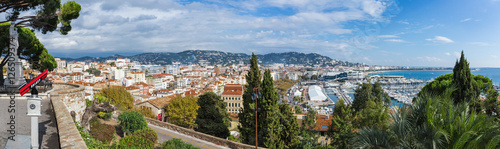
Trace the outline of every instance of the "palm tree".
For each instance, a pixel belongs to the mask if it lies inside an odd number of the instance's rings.
[[[438,96],[434,95],[428,95],[417,98],[412,106],[403,106],[395,113],[391,115],[392,121],[388,130],[382,130],[376,127],[370,127],[361,129],[354,137],[354,148],[437,148],[500,148],[500,124],[494,118],[483,113],[476,113],[476,110],[470,109],[467,103],[454,104],[451,95],[452,89],[448,89],[446,93]]]

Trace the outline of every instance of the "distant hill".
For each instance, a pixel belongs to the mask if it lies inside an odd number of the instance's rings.
[[[69,62],[74,61],[99,62],[103,62],[107,60],[114,60],[118,58],[128,58],[132,61],[137,61],[143,64],[159,64],[164,65],[171,64],[174,62],[179,62],[183,64],[198,64],[203,62],[207,62],[213,65],[220,64],[224,65],[237,64],[241,62],[247,64],[251,56],[243,53],[234,53],[218,51],[196,50],[189,50],[177,53],[168,52],[164,53],[146,53],[130,56],[113,55],[105,58],[97,57],[87,57],[89,56],[78,58],[60,58]],[[283,63],[284,64],[296,64],[313,66],[314,65],[326,65],[333,66],[337,65],[348,66],[358,66],[363,64],[356,63],[352,63],[345,61],[339,61],[332,59],[329,57],[314,53],[307,54],[296,52],[287,52],[283,53],[271,53],[263,55],[257,55],[260,63],[265,64]]]

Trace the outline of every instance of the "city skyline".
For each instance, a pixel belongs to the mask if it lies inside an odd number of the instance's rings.
[[[66,36],[61,36],[56,33],[43,35],[37,32],[39,39],[55,57],[107,56],[116,54],[123,55],[132,55],[148,52],[180,52],[186,50],[213,50],[236,53],[259,54],[290,52],[317,53],[335,59],[377,65],[452,67],[460,51],[464,51],[472,67],[500,67],[500,63],[496,63],[500,55],[495,34],[500,32],[498,16],[500,1],[493,0],[475,1],[385,1],[365,0],[341,2],[319,1],[268,1],[264,2],[248,1],[158,1],[137,2],[133,1],[76,1],[82,5],[80,17],[72,22],[73,30]]]

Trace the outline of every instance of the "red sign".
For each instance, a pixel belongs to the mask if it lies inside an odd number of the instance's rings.
[[[162,121],[162,113],[159,113],[158,116],[158,120],[161,121]]]
[[[39,75],[34,79],[28,83],[21,86],[20,85],[19,92],[21,96],[22,96],[37,85],[39,82],[47,77],[47,70],[48,72],[47,68],[44,72]]]

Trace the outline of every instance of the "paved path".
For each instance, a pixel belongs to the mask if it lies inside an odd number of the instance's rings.
[[[171,130],[161,127],[154,125],[148,124],[148,126],[157,132],[158,136],[159,137],[158,142],[162,143],[173,138],[179,138],[183,140],[185,142],[193,145],[202,149],[229,149],[226,147],[224,147],[213,144],[213,143],[202,140],[186,135],[179,133],[175,131]]]
[[[8,138],[11,134],[7,131],[10,129],[10,125],[6,124],[11,122],[10,116],[13,115],[15,124],[15,135],[26,135],[30,136],[31,130],[31,118],[26,115],[27,107],[27,100],[26,96],[22,97],[16,96],[14,106],[10,107],[10,99],[3,94],[0,98],[0,121],[3,123],[0,123],[0,149],[3,149],[7,142]],[[59,148],[59,141],[56,122],[52,105],[51,106],[50,100],[44,99],[42,102],[42,116],[38,118],[39,128],[39,142],[42,148]],[[14,112],[10,113],[7,111],[10,109],[15,109],[15,114]],[[14,141],[16,138],[14,136]],[[27,142],[28,144],[31,142]]]

